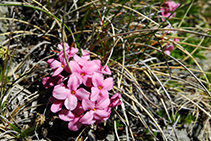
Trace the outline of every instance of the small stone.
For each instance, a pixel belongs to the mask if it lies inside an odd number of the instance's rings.
[[[106,138],[106,140],[110,141],[114,141],[115,139],[113,134],[108,134]]]

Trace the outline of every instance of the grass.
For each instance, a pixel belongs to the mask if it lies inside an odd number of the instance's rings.
[[[181,139],[177,132],[181,132],[185,137],[193,140],[201,138],[204,140],[210,140],[210,126],[208,126],[210,119],[210,70],[204,71],[199,61],[206,59],[203,53],[210,50],[210,26],[206,20],[207,13],[201,12],[203,5],[208,5],[199,1],[178,1],[181,5],[177,10],[177,16],[171,19],[167,19],[162,23],[160,12],[162,1],[120,1],[109,0],[108,2],[99,0],[91,1],[83,1],[69,2],[56,0],[51,3],[45,0],[40,3],[38,1],[32,0],[31,4],[27,1],[19,2],[0,2],[1,7],[8,6],[8,11],[10,11],[6,17],[0,17],[0,21],[3,20],[10,21],[8,31],[4,33],[0,33],[0,36],[5,36],[7,40],[1,43],[1,54],[2,58],[0,79],[1,81],[0,113],[0,139],[4,140],[8,139],[29,140],[65,140],[69,139],[78,140],[101,140],[114,138],[114,140],[158,140]],[[101,124],[90,126],[83,126],[83,128],[76,132],[68,130],[66,122],[59,120],[58,115],[51,113],[48,100],[51,95],[52,89],[48,90],[44,89],[41,82],[42,78],[52,73],[46,62],[48,58],[57,56],[57,44],[65,41],[77,48],[90,50],[92,59],[100,59],[104,64],[108,64],[112,71],[112,76],[116,82],[111,94],[120,91],[122,95],[122,105],[112,110],[112,114],[108,121]],[[163,49],[166,43],[174,44],[175,48],[170,55],[165,54]],[[176,31],[175,34],[164,34],[165,30]],[[166,28],[168,21],[174,28]],[[173,38],[179,38],[181,42],[173,42]],[[4,57],[9,52],[11,57]],[[201,128],[201,132],[195,132]],[[67,9],[65,10],[65,4],[67,4]],[[16,6],[14,11],[12,6]],[[9,48],[8,52],[4,51]]]

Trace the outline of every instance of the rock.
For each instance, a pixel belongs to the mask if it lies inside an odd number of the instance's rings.
[[[9,25],[7,21],[8,20],[2,19],[1,18],[5,18],[7,13],[8,13],[8,8],[5,6],[1,6],[0,8],[0,34],[2,31],[2,33],[6,32],[9,28]],[[0,44],[1,46],[2,42],[6,40],[6,37],[4,36],[0,36]]]
[[[108,134],[106,138],[107,141],[114,141],[115,139],[114,135],[112,134]]]
[[[189,139],[188,134],[186,130],[184,129],[180,130],[176,129],[175,132],[175,133],[173,131],[171,127],[167,128],[165,131],[164,129],[164,133],[169,140],[176,141],[190,141],[190,137]],[[176,135],[174,134],[176,133]]]

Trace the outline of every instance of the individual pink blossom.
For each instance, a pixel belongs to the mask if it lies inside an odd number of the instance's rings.
[[[163,52],[165,53],[169,55],[170,55],[170,50],[167,49]]]
[[[109,98],[107,97],[109,97],[108,92],[110,90],[113,88],[113,79],[112,77],[106,78],[104,81],[103,75],[99,73],[95,72],[92,77],[93,88],[92,86],[91,91],[91,100],[94,101],[98,100],[101,97]]]
[[[107,106],[108,107],[110,103],[110,99],[108,98],[104,98],[100,99],[96,102],[92,101],[88,99],[83,99],[82,102],[82,106],[85,111],[89,111],[87,112],[86,112],[80,120],[81,123],[91,125],[89,124],[96,121],[100,121],[110,116],[110,114],[107,110]]]
[[[51,110],[53,113],[56,113],[62,109],[62,105],[64,104],[64,100],[58,100],[53,97],[50,97],[49,100],[51,103],[52,101]]]
[[[100,68],[92,61],[86,61],[86,63],[82,66],[78,64],[78,63],[74,61],[70,61],[70,63],[69,63],[72,70],[72,73],[78,77],[80,81],[80,83],[82,83],[86,86],[90,87],[92,86],[91,82],[91,78],[94,72]],[[83,61],[85,61],[84,58]]]
[[[170,51],[174,50],[174,45],[172,44],[166,44],[166,46],[164,48],[164,52],[169,55],[170,55]],[[174,39],[175,42],[179,42],[180,40],[177,38]]]
[[[77,48],[71,47],[72,48],[67,48],[66,50],[67,60],[70,61],[76,54],[79,50]],[[65,58],[64,51],[60,51],[59,56],[58,54],[58,58],[60,61],[61,62],[65,61]]]
[[[174,45],[170,44],[166,44],[165,48],[164,46],[164,52],[169,55],[170,55],[170,51],[174,50]]]
[[[176,13],[174,12],[171,16],[171,12],[172,12],[176,10],[179,6],[181,4],[177,3],[173,2],[175,1],[168,1],[164,3],[162,8],[161,9],[161,13],[162,17],[169,17],[170,20],[171,18],[176,16]],[[162,19],[163,21],[165,20],[163,19]]]
[[[177,38],[174,38],[175,43],[176,42],[180,42],[181,41]]]
[[[117,93],[113,95],[110,99],[111,102],[110,103],[109,107],[114,107],[118,106],[122,104],[122,101],[119,99],[121,99],[121,95],[120,92],[117,92]]]
[[[73,131],[77,131],[82,125],[81,121],[80,123],[79,121],[83,115],[82,114],[84,111],[80,103],[78,103],[78,104],[74,111],[71,112],[71,111],[65,109],[61,110],[59,114],[59,118],[65,121],[66,121],[70,122],[68,124],[68,128]]]
[[[90,93],[83,88],[77,88],[80,86],[80,82],[76,75],[70,75],[69,79],[67,83],[67,88],[63,85],[56,85],[54,88],[53,93],[53,97],[59,100],[64,100],[64,104],[67,109],[70,110],[74,110],[76,108],[78,99],[80,100],[88,98]]]
[[[45,77],[42,79],[42,83],[45,89],[47,89],[53,87],[54,85],[62,83],[62,81],[64,77],[63,76],[59,74],[60,75],[58,75],[54,77]]]
[[[52,76],[54,77],[55,76],[59,74],[64,70],[70,73],[70,70],[65,60],[64,60],[61,62],[60,62],[57,60],[52,58],[47,61],[47,62],[53,70],[54,71]]]

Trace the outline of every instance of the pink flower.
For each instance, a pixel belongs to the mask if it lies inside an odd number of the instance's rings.
[[[181,41],[177,38],[174,38],[175,43],[176,42],[177,42]]]
[[[65,61],[64,59],[62,62],[57,61],[59,60],[53,59],[49,59],[47,62],[53,70],[54,71],[52,76],[54,77],[55,76],[59,74],[64,70],[68,72],[69,74],[70,72],[70,70],[68,66]]]
[[[58,100],[53,97],[50,97],[49,100],[51,103],[52,101],[51,110],[54,114],[55,113],[61,110],[62,108],[63,103],[64,105],[64,101],[62,100]]]
[[[97,121],[100,121],[104,119],[109,117],[110,116],[110,112],[107,111],[107,107],[108,107],[110,103],[110,99],[108,98],[105,98],[101,99],[96,102],[86,99],[83,99],[82,102],[82,106],[85,111],[87,111],[84,115],[80,120],[81,123],[90,125],[91,124]]]
[[[172,12],[176,10],[179,6],[181,4],[177,3],[173,2],[175,1],[168,1],[163,4],[163,8],[161,8],[161,13],[162,17],[169,17],[170,20],[171,18],[176,16],[176,13],[174,12],[171,16],[171,12]],[[162,19],[163,21],[165,20],[163,19]]]
[[[107,97],[109,97],[108,92],[110,90],[113,88],[113,79],[112,77],[106,78],[104,81],[103,75],[99,73],[97,73],[95,72],[92,77],[92,82],[94,86],[94,87],[91,88],[91,100],[94,101],[98,100],[101,97],[109,98]]]
[[[165,53],[169,55],[170,55],[170,50],[167,49],[163,52]]]
[[[76,108],[78,99],[80,100],[85,99],[87,99],[89,97],[90,93],[83,88],[77,88],[80,86],[80,82],[78,78],[74,75],[71,75],[67,83],[67,88],[63,85],[58,85],[54,87],[53,93],[53,97],[59,100],[64,100],[64,104],[67,109],[70,110],[74,110]]]
[[[75,110],[71,112],[71,111],[64,109],[59,113],[59,118],[65,121],[66,121],[70,122],[68,124],[68,128],[71,130],[75,131],[79,130],[82,125],[81,121],[80,123],[79,121],[82,116],[83,116],[82,114],[84,111],[80,103],[79,102]]]
[[[170,51],[174,50],[174,45],[172,44],[166,44],[166,46],[164,48],[164,52],[169,55],[170,55]],[[175,42],[179,42],[180,40],[177,38],[174,39]]]
[[[98,67],[94,62],[90,61],[86,61],[83,59],[81,60],[85,63],[83,64],[85,65],[81,66],[77,63],[74,61],[70,61],[70,63],[69,63],[72,70],[72,73],[78,77],[80,81],[80,83],[82,83],[86,86],[90,87],[92,86],[91,82],[91,78],[93,74],[98,68]]]
[[[122,101],[120,100],[121,96],[120,92],[117,92],[117,93],[113,95],[110,99],[111,101],[109,107],[114,107],[118,106],[122,104]]]
[[[165,48],[164,46],[165,51],[164,52],[168,52],[169,50],[169,52],[173,50],[174,50],[174,46],[171,44],[166,44]],[[169,55],[170,55],[171,54],[169,54]],[[167,54],[168,54],[168,53],[167,53]]]
[[[47,89],[52,87],[56,84],[58,84],[62,83],[62,81],[64,77],[63,76],[59,74],[60,75],[58,75],[54,77],[45,77],[42,79],[42,83],[45,88]]]
[[[66,53],[68,61],[69,61],[75,56],[78,51],[78,49],[73,47],[66,49]],[[58,56],[58,58],[60,61],[61,62],[65,61],[65,58],[63,50],[62,52],[61,50]]]

